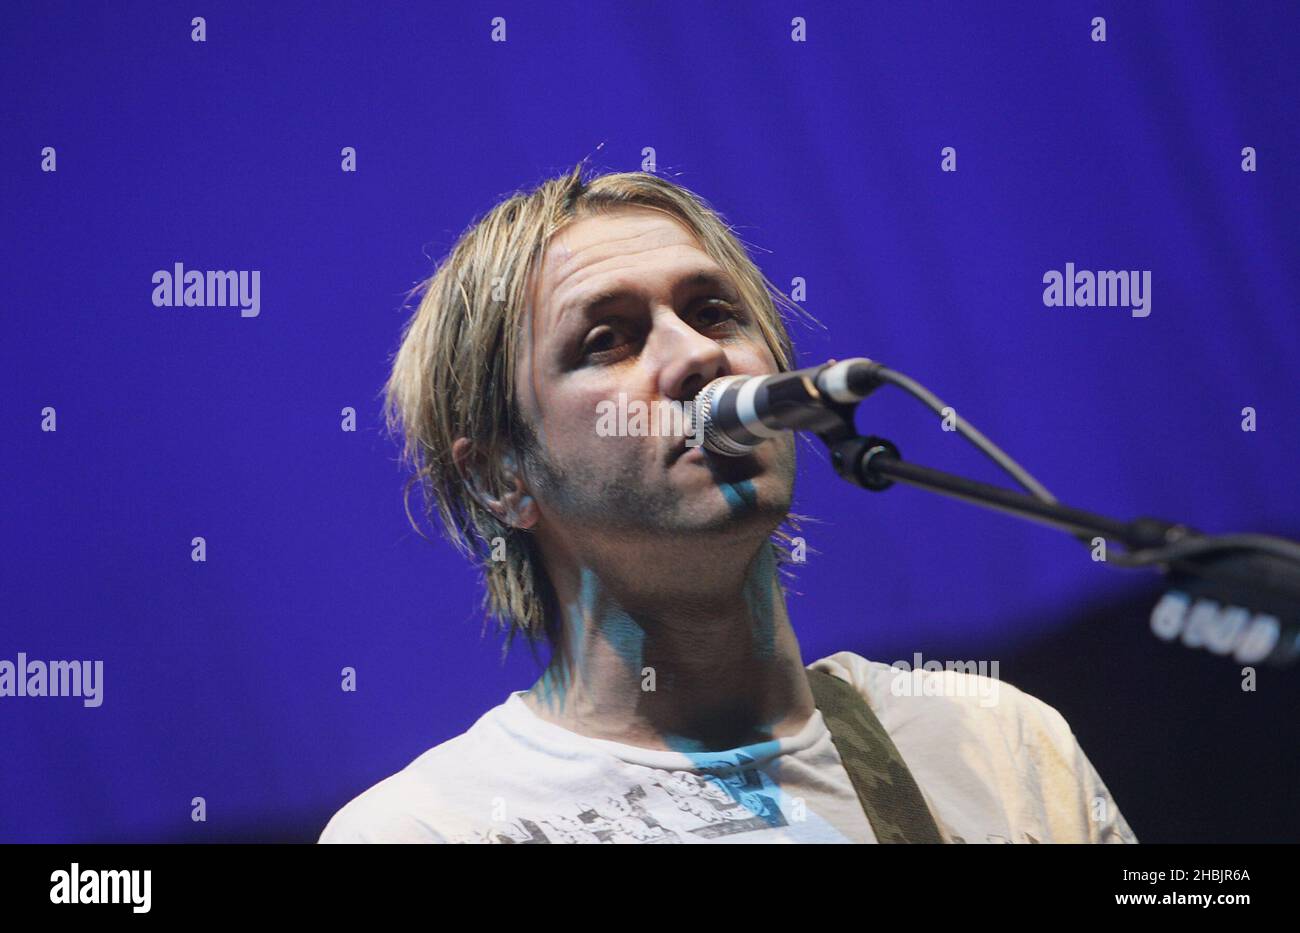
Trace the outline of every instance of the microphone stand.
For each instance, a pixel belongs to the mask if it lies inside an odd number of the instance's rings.
[[[1147,566],[1167,574],[1173,587],[1152,613],[1152,629],[1158,637],[1171,641],[1180,636],[1183,644],[1234,657],[1242,664],[1261,662],[1284,667],[1300,657],[1300,561],[1248,544],[1213,545],[1216,540],[1185,525],[1147,518],[1126,522],[904,461],[896,445],[880,437],[859,435],[853,418],[858,402],[844,404],[828,403],[816,413],[809,413],[800,429],[812,431],[828,446],[835,471],[849,482],[877,493],[899,482],[1066,531],[1089,544],[1096,538],[1120,542],[1130,554],[1110,560],[1121,566]],[[1170,558],[1140,563],[1126,558],[1146,551],[1158,556],[1167,549]]]

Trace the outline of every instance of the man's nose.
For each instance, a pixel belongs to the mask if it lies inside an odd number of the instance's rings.
[[[654,355],[659,367],[658,379],[660,394],[669,400],[682,401],[693,400],[700,390],[711,381],[727,373],[727,360],[723,349],[717,341],[701,333],[674,313],[662,315],[651,338],[655,341]]]

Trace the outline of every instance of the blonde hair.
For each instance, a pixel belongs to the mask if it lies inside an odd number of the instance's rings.
[[[812,319],[766,279],[722,218],[700,197],[670,181],[646,172],[613,173],[584,178],[585,159],[564,175],[547,180],[531,191],[517,191],[469,226],[433,275],[410,292],[423,295],[405,328],[384,391],[384,417],[390,433],[404,435],[402,458],[414,471],[403,490],[408,521],[423,536],[409,506],[413,486],[421,487],[427,519],[437,513],[448,540],[482,571],[484,582],[484,624],[494,617],[507,633],[504,654],[516,634],[524,634],[533,648],[541,636],[553,642],[560,622],[559,609],[533,536],[499,520],[474,495],[454,463],[452,449],[457,437],[470,438],[476,459],[473,465],[483,491],[494,498],[506,487],[497,465],[516,437],[535,445],[535,435],[517,408],[513,387],[529,284],[555,234],[575,220],[628,205],[660,210],[692,230],[704,250],[735,280],[743,306],[751,310],[781,372],[794,367],[794,349],[778,306]],[[770,543],[780,566],[785,563],[790,535],[779,528]],[[492,561],[492,541],[499,537],[506,541],[504,561]],[[796,531],[801,517],[791,514],[785,521]]]

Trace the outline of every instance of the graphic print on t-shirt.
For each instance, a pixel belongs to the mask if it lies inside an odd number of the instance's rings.
[[[789,824],[778,802],[783,792],[745,755],[737,760],[704,767],[702,771],[655,771],[645,784],[636,784],[620,795],[611,795],[599,802],[577,802],[545,816],[531,816],[510,821],[501,826],[470,833],[452,841],[464,843],[537,844],[562,843],[681,843],[683,833],[710,840],[731,835],[783,827]],[[674,828],[663,825],[662,820],[670,820]]]

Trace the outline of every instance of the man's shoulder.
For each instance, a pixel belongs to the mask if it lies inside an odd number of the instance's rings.
[[[871,660],[849,651],[840,651],[809,664],[807,668],[832,674],[853,685],[890,733],[920,731],[926,732],[954,730],[1000,738],[1015,748],[1046,741],[1063,751],[1072,748],[1076,740],[1064,716],[1050,704],[998,678],[997,663],[945,662],[942,670],[927,669],[913,661],[890,664]]]
[[[920,783],[955,821],[964,814],[1000,811],[1014,815],[1033,841],[1086,842],[1134,842],[1138,841],[1061,713],[1048,703],[998,678],[996,666],[990,664],[983,670],[954,662],[934,671],[914,662],[882,663],[841,651],[807,665],[850,682],[867,701]],[[984,830],[974,823],[965,835],[984,839]]]
[[[446,810],[458,784],[471,779],[481,743],[481,733],[493,711],[489,711],[469,729],[428,749],[400,770],[378,782],[356,796],[335,813],[322,832],[318,843],[437,843],[446,841],[438,827],[438,815]]]

